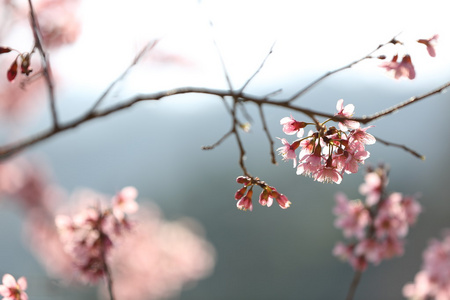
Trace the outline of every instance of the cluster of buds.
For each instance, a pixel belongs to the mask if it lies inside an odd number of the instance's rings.
[[[106,258],[112,248],[114,238],[120,236],[124,230],[130,229],[130,224],[125,215],[138,211],[138,206],[135,200],[137,196],[137,190],[132,187],[126,187],[119,192],[112,200],[113,204],[112,208],[102,209],[99,207],[90,207],[72,217],[64,215],[58,215],[55,220],[59,233],[61,242],[63,243],[65,252],[72,258],[74,266],[82,281],[87,282],[95,283],[106,274],[107,268]]]
[[[240,176],[235,180],[240,184],[245,185],[237,191],[235,195],[235,199],[237,200],[237,207],[240,209],[245,211],[248,210],[252,211],[253,207],[252,201],[253,189],[254,186],[258,186],[262,188],[262,191],[259,197],[259,203],[263,206],[270,207],[273,203],[275,199],[281,208],[284,209],[290,207],[291,203],[285,195],[278,192],[275,187],[269,186],[263,181],[256,177],[254,178],[247,176]]]
[[[18,51],[8,47],[1,47],[0,45],[0,54],[12,52],[11,51],[17,52],[18,54],[11,65],[7,72],[7,78],[9,81],[13,81],[16,77],[18,73],[19,62],[20,64],[20,69],[21,73],[26,75],[27,76],[32,72],[31,63],[30,64],[31,54],[27,52],[22,53]]]
[[[411,299],[423,300],[428,299],[450,299],[450,278],[449,274],[450,268],[450,231],[445,232],[442,240],[433,239],[423,254],[423,263],[422,270],[416,274],[414,282],[406,284],[403,289],[403,294],[406,298]]]
[[[369,152],[365,150],[365,145],[375,144],[376,140],[372,135],[366,132],[371,126],[362,129],[359,122],[348,119],[352,117],[354,109],[353,105],[349,104],[344,107],[342,99],[337,102],[337,107],[338,112],[334,115],[347,119],[338,123],[338,128],[333,126],[327,127],[325,124],[331,120],[329,119],[322,123],[318,124],[302,122],[295,120],[292,116],[281,119],[280,124],[283,125],[283,132],[288,135],[292,135],[297,134],[298,139],[291,144],[284,138],[280,140],[285,146],[278,148],[279,155],[282,155],[284,160],[293,160],[294,168],[297,167],[297,175],[311,176],[315,180],[321,182],[333,182],[339,184],[342,180],[343,173],[354,173],[358,172],[358,166],[363,163],[370,156]],[[304,129],[307,125],[316,125],[317,131],[310,131],[307,137],[302,138]],[[301,149],[300,150],[297,162],[297,149]]]
[[[404,54],[401,60],[402,61],[398,61],[399,56],[397,52],[390,61],[384,62],[380,64],[380,67],[385,69],[387,72],[392,74],[395,79],[400,79],[402,76],[411,80],[415,78],[416,74],[415,69],[409,54]],[[435,57],[436,55],[435,47],[438,39],[438,35],[437,34],[432,37],[428,39],[421,39],[417,40],[418,43],[423,44],[427,47],[428,52],[431,57]],[[390,42],[391,44],[398,45],[403,45],[403,43],[394,38]],[[384,56],[380,56],[377,58],[383,59],[386,57]]]
[[[385,168],[379,168],[365,176],[365,183],[360,186],[360,193],[366,196],[365,202],[358,200],[348,200],[345,194],[340,193],[336,195],[336,205],[333,212],[338,217],[335,221],[335,226],[343,231],[344,236],[351,240],[347,245],[339,241],[334,248],[333,254],[349,262],[355,270],[364,271],[369,263],[378,264],[384,259],[402,255],[404,251],[404,237],[408,234],[409,226],[415,223],[418,215],[421,211],[421,206],[413,196],[404,196],[398,192],[385,196],[383,191],[387,183],[387,176]]]
[[[4,297],[3,300],[28,300],[28,296],[25,291],[27,288],[27,281],[25,277],[21,277],[16,281],[13,276],[9,274],[5,274],[2,279],[2,285],[0,285],[0,295]]]

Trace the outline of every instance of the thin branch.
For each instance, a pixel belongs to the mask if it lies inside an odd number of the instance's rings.
[[[33,34],[34,38],[35,48],[37,48],[41,56],[43,68],[43,71],[47,86],[49,94],[49,99],[52,118],[53,126],[56,130],[59,127],[55,101],[54,87],[50,64],[49,60],[47,56],[43,45],[42,40],[40,29],[34,10],[31,0],[28,0],[30,11],[30,16],[32,27]]]
[[[274,46],[275,46],[275,42],[274,42],[271,47],[269,51],[263,60],[261,64],[257,70],[255,72],[240,89],[240,93],[242,93],[244,90],[257,74],[258,74],[265,64],[269,56],[272,54]]]
[[[61,124],[56,128],[49,129],[33,136],[28,137],[13,143],[0,147],[0,159],[4,159],[22,150],[39,143],[59,133],[76,127],[89,121],[103,117],[130,107],[141,101],[157,101],[161,99],[175,95],[188,94],[195,94],[193,93],[213,95],[221,97],[235,97],[243,101],[253,102],[258,105],[268,105],[287,108],[304,114],[310,117],[319,116],[329,118],[335,121],[342,121],[347,119],[333,115],[300,107],[295,107],[286,101],[273,101],[264,97],[247,94],[236,94],[228,90],[222,90],[205,88],[191,87],[181,87],[174,89],[148,94],[137,95],[125,101],[98,112],[94,112],[75,119],[65,124]],[[412,104],[436,94],[440,93],[450,86],[450,81],[442,86],[423,95],[414,97],[407,101],[381,113],[377,113],[369,117],[365,116],[361,118],[351,118],[351,119],[365,124]],[[235,118],[232,111],[231,115]]]
[[[89,114],[95,111],[96,109],[106,97],[117,83],[123,80],[133,66],[135,66],[141,59],[144,55],[155,47],[158,41],[157,40],[155,41],[149,42],[136,56],[133,61],[121,75],[115,80],[109,86],[95,103],[92,108],[88,111],[88,115]]]
[[[413,155],[422,160],[425,160],[425,156],[419,153],[404,145],[399,144],[391,142],[389,142],[378,137],[375,137],[377,141],[383,144],[388,146],[392,146],[396,147],[401,148],[406,151]]]
[[[354,296],[355,292],[361,278],[362,274],[362,272],[360,271],[355,271],[353,279],[348,291],[347,295],[346,300],[352,300]]]
[[[394,42],[395,41],[395,37],[390,40],[390,41],[380,45],[365,56],[359,59],[339,68],[328,72],[323,75],[315,80],[292,96],[287,102],[291,102],[302,96],[304,94],[322,81],[331,76],[337,73],[350,68],[359,63],[367,59],[369,59],[373,58],[372,54],[381,48],[386,45]]]
[[[264,112],[262,108],[262,105],[258,105],[258,107],[262,123],[263,127],[270,145],[270,150],[271,160],[272,164],[277,164],[276,160],[276,156],[274,150],[274,142],[269,132],[266,121]]]
[[[218,146],[227,138],[232,134],[234,133],[234,126],[233,128],[222,136],[218,141],[211,145],[207,146],[202,146],[201,150],[211,150]]]

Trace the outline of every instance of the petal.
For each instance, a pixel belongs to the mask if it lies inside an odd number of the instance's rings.
[[[4,286],[9,287],[16,287],[16,281],[12,275],[10,274],[5,274],[3,277],[2,281]]]
[[[19,286],[21,289],[22,290],[26,290],[27,288],[27,281],[25,277],[20,277],[17,282]]]

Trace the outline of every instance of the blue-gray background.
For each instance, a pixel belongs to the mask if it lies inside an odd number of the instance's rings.
[[[110,194],[127,185],[135,185],[141,196],[157,203],[169,220],[184,216],[196,218],[205,228],[207,236],[217,251],[217,262],[213,274],[193,287],[182,292],[180,299],[344,299],[353,275],[352,269],[331,255],[333,245],[343,237],[333,226],[333,194],[342,190],[352,199],[360,197],[356,190],[363,180],[363,172],[345,177],[341,185],[324,184],[296,175],[291,163],[284,163],[278,158],[279,166],[270,165],[269,147],[254,106],[250,104],[247,109],[254,119],[251,132],[243,135],[247,152],[246,164],[251,173],[260,177],[288,196],[293,204],[287,211],[274,206],[269,209],[255,205],[253,213],[236,210],[233,194],[239,188],[234,179],[242,173],[238,165],[238,148],[233,137],[212,151],[202,151],[201,146],[215,143],[230,127],[230,120],[221,99],[208,96],[188,95],[151,103],[144,103],[57,136],[29,150],[26,154],[40,155],[50,164],[57,183],[70,192],[80,187],[86,187]],[[424,212],[407,237],[405,256],[380,263],[365,272],[357,292],[357,299],[401,299],[402,286],[413,279],[421,264],[421,254],[431,237],[439,237],[442,229],[450,227],[449,221],[448,138],[446,123],[450,106],[448,93],[442,93],[375,122],[371,133],[386,140],[407,145],[428,157],[422,161],[399,149],[378,144],[368,147],[371,154],[368,164],[389,163],[391,170],[389,190],[410,194],[420,193]],[[348,70],[327,80],[300,100],[297,104],[333,113],[338,98],[354,104],[358,116],[371,114],[414,96],[422,94],[448,81],[450,73],[444,67],[437,73],[422,73],[417,65],[418,82],[398,81],[384,77],[382,73]],[[44,277],[45,272],[23,245],[20,213],[9,205],[3,205],[0,213],[1,271],[26,276],[29,280],[29,294],[32,299],[74,299],[96,297],[94,290],[62,290]],[[276,51],[267,67],[280,73],[261,72],[248,91],[260,95],[282,88],[281,97],[289,95],[330,69],[342,65],[340,61],[329,67],[311,67],[310,57],[301,55],[291,58],[292,65],[277,67],[277,60],[284,54]],[[75,84],[68,81],[58,92],[59,110],[65,120],[78,114],[97,98],[106,85],[84,86],[75,80]],[[278,120],[294,112],[268,107],[264,110],[272,137],[284,137]],[[32,132],[49,125],[48,114],[44,113],[27,130]],[[112,100],[119,101],[139,90],[123,84],[124,93],[111,96]],[[106,74],[99,65],[99,69],[90,69],[86,77],[115,77],[119,74]],[[190,67],[182,73],[187,82],[175,82],[173,86],[191,84],[190,72],[197,76]],[[158,66],[164,73],[153,78],[181,71],[177,67]],[[218,60],[215,77],[222,79],[220,87],[226,87]],[[230,76],[248,78],[248,74],[234,73],[231,65]],[[320,55],[333,53],[332,49],[317,49]],[[368,46],[358,54],[363,55],[372,49]],[[71,62],[82,64],[84,60],[73,58]],[[284,73],[282,67],[298,70]],[[234,82],[237,87],[246,80]]]

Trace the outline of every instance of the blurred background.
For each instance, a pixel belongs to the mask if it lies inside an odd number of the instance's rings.
[[[436,88],[449,81],[450,71],[448,13],[440,0],[421,3],[380,1],[200,1],[81,1],[74,8],[64,12],[75,18],[76,38],[49,52],[56,83],[57,109],[63,122],[79,116],[93,105],[103,92],[131,63],[135,56],[147,42],[158,40],[157,44],[112,91],[101,107],[121,102],[135,95],[184,86],[192,86],[227,89],[227,85],[215,41],[223,58],[234,88],[240,88],[260,65],[274,43],[274,48],[264,67],[247,88],[248,93],[262,96],[282,88],[277,97],[281,99],[288,97],[321,75],[360,58],[395,36],[406,44],[404,48],[386,47],[380,54],[391,56],[399,49],[410,54],[417,73],[416,80],[390,78],[378,65],[378,60],[364,62],[327,79],[294,104],[334,114],[338,98],[355,105],[357,116],[369,115]],[[333,226],[334,193],[342,191],[351,199],[359,198],[358,187],[363,181],[364,172],[345,176],[341,185],[319,183],[296,174],[290,162],[284,162],[277,156],[278,166],[270,164],[269,145],[255,106],[246,105],[252,120],[251,132],[242,135],[247,153],[246,164],[251,174],[259,177],[289,197],[293,205],[285,211],[277,207],[266,208],[255,204],[252,212],[238,211],[233,195],[239,187],[234,178],[242,174],[238,164],[239,152],[234,138],[229,138],[213,150],[203,151],[201,146],[213,144],[229,130],[231,121],[221,98],[194,94],[167,98],[159,102],[140,103],[128,109],[88,123],[56,136],[19,154],[46,165],[52,181],[69,195],[81,188],[88,188],[111,196],[123,187],[133,185],[139,190],[139,203],[155,203],[166,220],[193,219],[203,228],[203,236],[215,250],[210,252],[216,264],[199,281],[195,280],[164,298],[173,299],[344,299],[353,276],[352,267],[332,256],[331,252],[336,242],[343,239],[341,232]],[[374,122],[370,133],[383,139],[408,146],[427,157],[421,161],[403,150],[378,143],[366,149],[372,154],[366,163],[374,166],[385,162],[391,169],[388,191],[420,196],[423,213],[406,238],[405,254],[369,268],[363,275],[355,299],[402,299],[402,286],[413,279],[421,264],[421,255],[431,237],[440,237],[442,230],[449,227],[450,204],[448,200],[450,189],[447,173],[449,145],[445,125],[450,106],[448,93],[443,92]],[[0,213],[0,272],[28,278],[30,299],[97,299],[97,290],[92,287],[67,288],[46,274],[45,270],[24,240],[22,211],[11,202],[2,201]],[[48,128],[51,124],[45,88],[34,96],[30,85],[27,116],[3,116],[3,141],[15,140]],[[24,51],[32,46],[32,36],[24,13],[25,24],[14,24],[11,31],[2,33],[2,44]],[[291,111],[271,107],[263,107],[272,137],[285,137],[279,124],[281,118],[291,115],[300,120],[304,117]],[[432,37],[436,32],[440,35],[435,58],[429,57],[424,46],[416,43],[417,39]],[[23,6],[26,13],[26,3],[17,0],[16,7]],[[12,59],[1,56],[6,62],[5,73]],[[55,7],[58,1],[47,1]],[[185,251],[181,245],[175,251]]]

